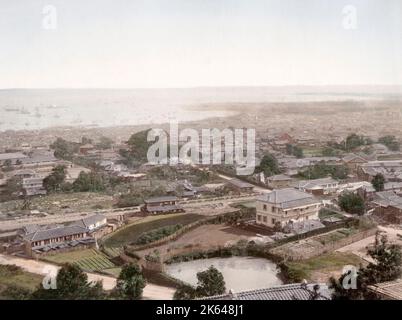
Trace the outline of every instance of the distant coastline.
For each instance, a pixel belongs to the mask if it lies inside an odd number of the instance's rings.
[[[332,102],[363,101],[402,100],[402,87],[396,86],[331,86],[325,87],[299,86],[279,87],[204,87],[180,89],[0,89],[0,133],[9,130],[37,130],[49,128],[70,127],[100,128],[111,127],[145,125],[151,125],[168,122],[172,120],[180,122],[197,121],[211,118],[228,117],[243,111],[244,106],[261,106],[275,103],[279,104],[316,103]]]

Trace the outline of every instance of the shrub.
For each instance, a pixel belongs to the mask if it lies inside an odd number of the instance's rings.
[[[147,244],[158,240],[168,236],[174,233],[180,229],[183,228],[183,224],[177,224],[175,225],[167,226],[151,230],[151,231],[143,233],[139,237],[136,241],[135,244],[140,245]]]

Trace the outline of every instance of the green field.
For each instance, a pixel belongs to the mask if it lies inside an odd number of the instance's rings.
[[[180,224],[184,226],[194,222],[201,219],[205,218],[205,216],[194,214],[190,214],[182,213],[184,214],[179,214],[159,216],[152,216],[140,221],[127,226],[118,231],[109,237],[104,241],[104,246],[109,248],[116,248],[133,243],[137,240],[142,233],[147,232],[151,230],[163,227],[173,225]]]
[[[287,269],[286,276],[290,282],[300,282],[305,279],[309,281],[313,272],[318,271],[322,272],[337,271],[342,270],[343,267],[347,265],[353,265],[358,267],[362,260],[357,256],[351,253],[346,253],[335,252],[326,254],[312,258],[300,261],[294,262],[285,262]]]
[[[121,269],[120,267],[117,267],[108,269],[101,270],[105,273],[115,277],[118,278],[119,274],[120,276]]]
[[[322,148],[316,147],[305,147],[301,149],[303,149],[303,153],[305,157],[309,157],[322,156]]]
[[[107,256],[100,252],[94,249],[83,249],[85,250],[80,250],[46,256],[44,260],[55,263],[59,264],[68,263],[73,263],[77,265],[85,271],[91,272],[114,268],[115,266],[108,258]]]
[[[359,230],[352,228],[343,228],[332,232],[315,237],[315,239],[324,245],[338,241],[351,235],[357,232]]]
[[[13,297],[9,297],[6,292],[8,288],[12,287],[24,290],[34,291],[41,283],[43,279],[43,276],[27,272],[18,267],[11,265],[0,265],[0,299],[10,299]]]

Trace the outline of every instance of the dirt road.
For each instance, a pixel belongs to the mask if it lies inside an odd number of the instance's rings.
[[[42,275],[44,276],[56,274],[60,267],[47,263],[39,261],[12,256],[0,254],[0,264],[7,265],[16,265],[29,272]],[[170,300],[173,298],[174,290],[170,288],[149,284],[144,288],[143,295],[143,299],[160,300]],[[87,273],[89,281],[102,281],[104,290],[110,290],[114,288],[116,283],[116,279],[112,277],[100,275],[92,273]]]
[[[375,236],[371,236],[360,241],[355,242],[347,246],[340,248],[335,251],[344,252],[349,252],[353,253],[357,255],[363,259],[369,262],[373,262],[371,258],[367,254],[367,246],[372,245],[375,240]],[[383,232],[388,236],[388,239],[391,243],[402,244],[402,242],[398,235],[398,234],[402,234],[402,230],[391,227],[379,226],[378,229]]]

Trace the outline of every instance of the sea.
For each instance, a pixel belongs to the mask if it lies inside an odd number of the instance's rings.
[[[203,110],[202,106],[206,105],[224,103],[253,103],[327,101],[389,99],[402,99],[402,87],[391,86],[375,87],[325,87],[294,86],[296,87],[211,87],[160,89],[0,89],[0,131],[13,130],[28,130],[66,126],[102,127],[164,123],[170,121],[194,121],[214,117],[228,116],[236,112],[229,109],[215,110],[210,108]]]

